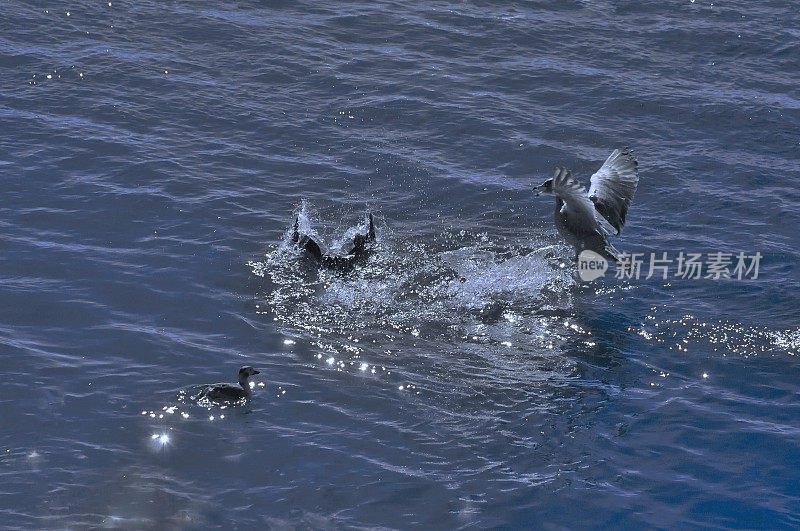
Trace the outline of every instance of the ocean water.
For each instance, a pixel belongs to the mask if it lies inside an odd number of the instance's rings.
[[[508,2],[295,2],[11,1],[0,9],[0,355],[0,528],[7,529],[645,528],[788,529],[800,527],[800,279],[798,275],[800,207],[800,17],[791,2],[646,2],[595,0]],[[637,152],[641,181],[617,248],[629,252],[762,253],[757,279],[614,278],[581,283],[552,223],[552,199],[532,192],[559,164],[586,182],[613,149],[629,144]],[[378,240],[364,265],[346,274],[318,271],[287,242],[293,214],[332,245],[355,231],[369,210],[378,220]],[[245,407],[208,409],[192,402],[189,390],[206,382],[233,381],[241,364],[260,368],[253,397]]]

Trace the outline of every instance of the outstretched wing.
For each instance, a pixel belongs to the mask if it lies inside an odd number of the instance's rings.
[[[603,232],[610,235],[614,229],[597,211],[587,196],[585,187],[576,179],[572,175],[570,171],[565,168],[556,168],[553,180],[553,190],[565,203],[564,208],[572,214],[567,217],[567,221],[573,232],[582,233]]]
[[[606,236],[610,231],[611,227],[606,228],[603,224],[608,225],[602,217],[596,210],[587,195],[584,187],[565,169],[557,169],[553,179],[553,190],[564,203],[560,210],[561,218],[567,232],[577,240],[578,249],[591,249],[610,259],[615,259],[617,252],[608,242]]]
[[[553,192],[565,202],[568,209],[574,212],[591,214],[593,210],[591,203],[588,200],[585,187],[577,180],[573,177],[571,172],[565,168],[556,168],[553,178]]]
[[[596,173],[592,175],[589,196],[597,211],[616,229],[616,234],[620,233],[626,221],[627,211],[636,191],[639,181],[638,164],[631,149],[626,148],[615,150]]]

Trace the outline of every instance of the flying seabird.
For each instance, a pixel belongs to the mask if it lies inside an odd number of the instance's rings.
[[[595,252],[607,259],[617,261],[619,253],[608,241],[607,236],[611,234],[619,235],[625,223],[628,208],[634,196],[639,181],[638,164],[631,149],[614,150],[597,172],[592,175],[590,188],[587,194],[583,185],[565,168],[556,168],[554,176],[536,188],[537,196],[541,193],[550,193],[556,196],[554,217],[557,230],[576,251],[576,256],[587,249]]]

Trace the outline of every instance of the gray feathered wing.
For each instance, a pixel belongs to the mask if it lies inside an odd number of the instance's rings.
[[[608,241],[606,235],[609,231],[603,225],[604,221],[602,217],[597,211],[587,195],[585,187],[572,176],[571,172],[563,168],[557,168],[553,180],[553,190],[563,202],[560,212],[566,231],[574,238],[577,243],[573,243],[579,252],[584,249],[589,249],[594,251],[608,259],[616,260],[618,253]]]
[[[631,149],[615,150],[596,173],[592,175],[589,196],[599,214],[616,230],[616,235],[620,233],[625,223],[628,209],[637,189],[639,179],[638,172],[638,164]]]

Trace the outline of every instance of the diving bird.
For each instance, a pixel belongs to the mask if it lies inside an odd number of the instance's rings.
[[[626,221],[627,212],[636,191],[639,180],[638,171],[638,164],[631,149],[625,148],[614,150],[597,172],[591,176],[591,183],[588,193],[582,184],[572,176],[571,172],[565,168],[556,168],[554,176],[536,188],[537,194],[546,193],[555,195],[555,208],[554,217],[557,230],[567,242],[575,248],[576,257],[584,250],[592,250],[607,259],[617,261],[619,253],[609,242],[607,237],[612,234],[619,235]]]
[[[252,394],[249,378],[260,373],[259,371],[249,366],[242,366],[238,372],[238,385],[227,383],[209,384],[193,398],[196,400],[206,400],[211,402],[224,403],[229,403],[240,402],[249,398]]]
[[[367,229],[365,234],[357,233],[353,238],[352,242],[348,242],[338,253],[324,252],[322,245],[311,236],[300,232],[299,225],[299,217],[295,217],[291,239],[298,247],[302,249],[320,265],[327,268],[342,271],[350,269],[355,263],[367,255],[367,244],[375,240],[376,236],[373,216],[370,212],[367,217]]]

